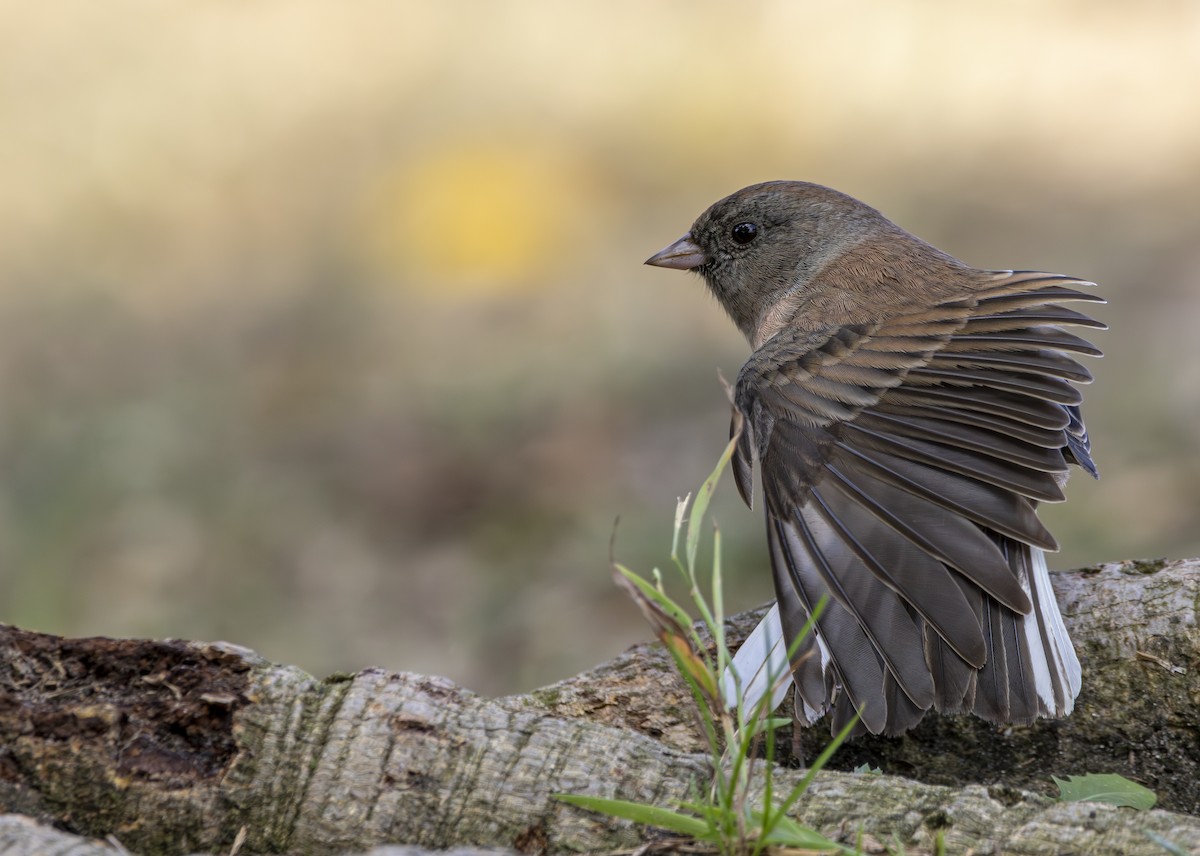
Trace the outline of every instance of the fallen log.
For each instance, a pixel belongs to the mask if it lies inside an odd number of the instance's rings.
[[[370,669],[320,680],[235,646],[174,641],[66,639],[0,625],[0,808],[77,835],[114,840],[133,853],[229,852],[236,842],[244,853],[346,853],[397,842],[432,849],[483,845],[525,852],[604,851],[652,842],[655,832],[570,807],[549,796],[558,791],[672,804],[708,779],[708,760],[700,751],[690,702],[658,646],[640,646],[595,670],[524,696],[488,700],[439,678]],[[1200,638],[1196,618],[1200,594],[1200,561],[1112,564],[1054,576],[1084,668],[1084,691],[1071,719],[1002,731],[965,717],[931,718],[902,740],[861,740],[840,750],[841,764],[852,768],[866,759],[887,775],[823,772],[796,808],[796,817],[834,837],[900,842],[910,854],[927,850],[943,835],[948,852],[1058,853],[1063,851],[1162,854],[1152,835],[1190,849],[1200,842]],[[1049,775],[1117,771],[1154,789],[1164,809],[1141,812],[1090,803],[1063,804],[1050,799]],[[0,825],[4,854],[48,852],[10,832],[46,828],[10,818]],[[731,620],[731,636],[743,633],[757,620],[752,613]],[[799,773],[781,770],[782,787]]]

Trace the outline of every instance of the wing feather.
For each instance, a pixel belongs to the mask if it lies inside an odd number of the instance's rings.
[[[791,663],[799,716],[808,724],[829,711],[835,728],[861,710],[863,728],[875,733],[902,733],[931,709],[972,712],[996,722],[1023,722],[1068,711],[1079,688],[1078,665],[1050,589],[1042,551],[1056,549],[1056,541],[1036,516],[1037,503],[1062,500],[1061,484],[1072,462],[1095,474],[1076,385],[1090,382],[1092,374],[1071,355],[1099,355],[1095,346],[1062,327],[1105,327],[1061,302],[1103,302],[1082,289],[1091,283],[1037,271],[982,274],[978,292],[877,322],[817,331],[786,327],[757,349],[737,379],[733,433],[741,432],[733,466],[738,489],[749,503],[755,463],[762,471],[770,551],[784,639],[791,639],[823,596],[829,605]]]

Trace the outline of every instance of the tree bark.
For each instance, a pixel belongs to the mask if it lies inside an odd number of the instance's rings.
[[[612,850],[654,840],[652,831],[570,807],[550,797],[557,791],[671,804],[708,781],[691,702],[659,646],[639,646],[598,669],[525,696],[485,699],[440,678],[372,670],[320,680],[233,646],[172,641],[67,639],[0,626],[0,808],[59,828],[0,817],[0,854],[115,852],[58,831],[114,840],[136,853],[228,852],[241,836],[241,852],[345,853],[397,842],[423,848],[502,847],[526,853]],[[890,775],[823,772],[793,813],[833,837],[901,842],[909,854],[930,850],[940,830],[948,853],[1166,853],[1148,833],[1200,854],[1200,630],[1200,561],[1113,564],[1054,576],[1084,668],[1084,689],[1072,718],[1023,728],[996,729],[968,717],[929,717],[914,733],[900,740],[863,739],[838,751],[842,767],[869,761]],[[1100,805],[1053,802],[1049,776],[1116,771],[1157,791],[1162,809],[1140,812]],[[730,637],[737,640],[757,619],[751,613],[731,620]],[[778,787],[787,788],[799,773],[781,769]]]

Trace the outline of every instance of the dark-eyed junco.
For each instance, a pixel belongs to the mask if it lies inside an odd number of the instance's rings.
[[[971,713],[1000,724],[1068,715],[1080,687],[1080,669],[1051,588],[1044,553],[1058,546],[1036,515],[1037,503],[1059,501],[1071,463],[1096,474],[1079,408],[1079,385],[1092,377],[1071,355],[1100,353],[1065,326],[1105,327],[1062,303],[1103,300],[1079,289],[1093,284],[1053,273],[976,270],[897,227],[873,208],[834,190],[810,183],[782,181],[750,186],[712,205],[683,237],[649,259],[646,264],[699,272],[754,349],[734,387],[734,426],[743,426],[732,469],[743,500],[752,504],[754,463],[759,464],[777,606],[737,655],[733,666],[752,694],[768,692],[763,670],[786,675],[785,651],[823,595],[828,607],[791,662],[798,718],[810,725],[831,708],[834,731],[861,710],[862,726],[874,733],[899,734],[913,727],[929,709]]]

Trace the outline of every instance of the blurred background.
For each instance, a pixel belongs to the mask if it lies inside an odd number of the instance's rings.
[[[516,693],[575,673],[650,635],[635,609],[611,584],[607,557],[617,515],[616,556],[639,571],[666,566],[675,500],[706,477],[724,444],[729,411],[716,372],[734,377],[748,349],[696,277],[641,266],[716,198],[758,180],[803,177],[861,197],[928,241],[979,267],[1057,270],[1100,281],[1111,304],[1095,312],[1110,324],[1086,410],[1103,481],[1072,480],[1069,503],[1045,511],[1064,548],[1051,565],[1064,568],[1125,557],[1200,556],[1200,3],[1033,0],[1006,4],[753,2],[306,2],[0,2],[0,620],[55,633],[226,639],[320,674],[372,665],[446,675],[482,693]],[[771,597],[760,521],[725,483],[713,511],[724,533],[729,607],[747,608]]]

